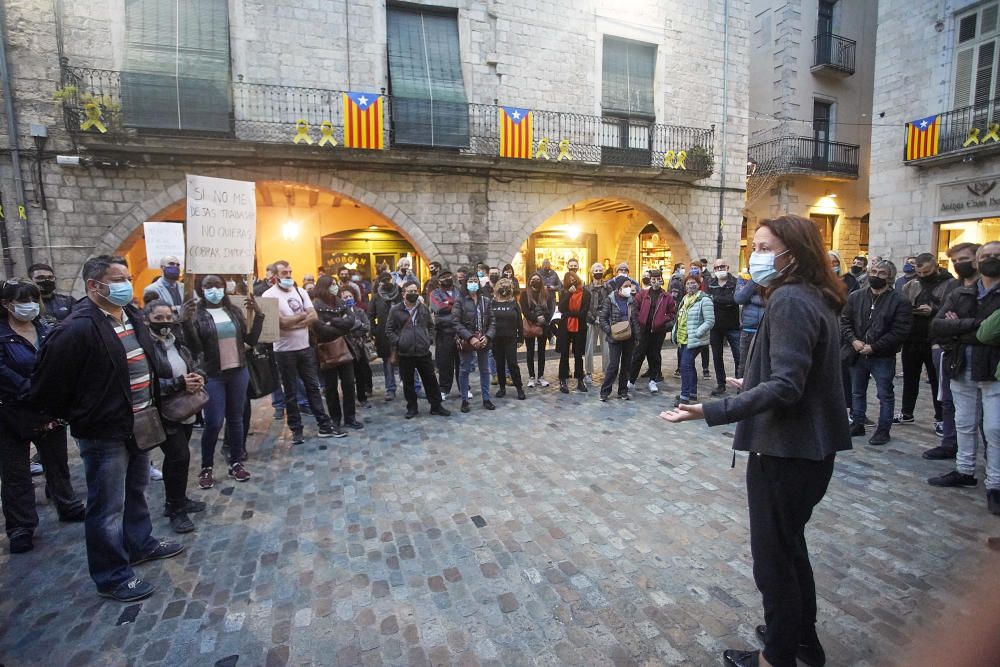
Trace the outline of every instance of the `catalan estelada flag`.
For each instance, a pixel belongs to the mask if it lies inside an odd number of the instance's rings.
[[[929,117],[913,121],[907,124],[906,161],[914,160],[938,155],[939,135],[939,114]]]
[[[530,159],[532,155],[533,141],[532,114],[531,110],[511,107],[501,107],[499,113],[499,132],[500,140],[499,153],[500,157]]]
[[[358,92],[348,92],[343,94],[343,112],[344,138],[343,145],[348,148],[379,149],[384,149],[383,128],[383,109],[382,96],[377,94]]]

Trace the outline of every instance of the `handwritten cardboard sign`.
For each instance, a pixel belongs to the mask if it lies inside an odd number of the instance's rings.
[[[177,257],[183,267],[186,253],[183,224],[174,222],[157,222],[149,221],[144,223],[144,236],[146,251],[147,263],[150,268],[159,267],[162,257]]]
[[[255,183],[191,175],[187,175],[187,262],[185,268],[188,273],[205,274],[252,274],[254,266],[256,218]]]

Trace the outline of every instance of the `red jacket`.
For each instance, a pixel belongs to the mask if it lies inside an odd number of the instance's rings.
[[[643,289],[636,298],[636,302],[640,327],[643,332],[652,316],[651,332],[659,333],[669,330],[676,318],[677,310],[676,304],[673,298],[667,290],[661,288],[659,298],[656,303],[655,311],[651,314],[650,289]]]

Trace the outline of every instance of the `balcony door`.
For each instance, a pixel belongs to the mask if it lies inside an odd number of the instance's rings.
[[[833,103],[818,100],[814,100],[813,119],[813,168],[819,170],[826,170],[829,163],[829,156],[831,136],[832,113]]]
[[[1000,3],[989,3],[958,19],[957,44],[955,55],[954,86],[954,108],[957,112],[946,120],[943,137],[957,147],[963,144],[971,128],[977,128],[984,134],[989,124],[1000,119],[1000,19]]]
[[[605,36],[603,44],[602,67],[602,120],[600,141],[602,148],[602,163],[623,165],[650,166],[652,158],[652,131],[655,120],[654,95],[654,79],[656,55],[656,46],[609,36]]]
[[[832,39],[834,23],[834,9],[836,2],[829,0],[820,0],[819,2],[817,23],[816,64],[822,64],[831,63],[833,44]]]

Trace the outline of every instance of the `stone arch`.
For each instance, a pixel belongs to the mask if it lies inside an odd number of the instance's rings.
[[[424,257],[439,257],[440,253],[436,245],[409,215],[383,196],[337,176],[314,169],[286,168],[257,169],[229,168],[207,169],[199,173],[205,176],[260,182],[265,181],[295,183],[313,186],[335,192],[369,208],[382,216],[400,231]],[[182,179],[151,197],[137,204],[114,222],[91,251],[90,256],[101,254],[112,254],[135,233],[145,221],[152,220],[162,211],[186,197],[186,180]],[[74,293],[84,293],[83,278],[78,277],[74,284]]]
[[[548,219],[560,211],[582,200],[599,198],[616,199],[630,204],[645,215],[647,220],[652,220],[662,234],[678,247],[678,257],[686,257],[694,252],[695,246],[687,226],[679,223],[679,217],[663,202],[641,191],[626,187],[620,188],[605,187],[601,188],[588,187],[579,189],[550,201],[526,220],[513,234],[511,239],[502,250],[490,259],[491,263],[505,264],[513,259],[529,236]],[[619,257],[627,257],[629,252],[627,241],[629,234],[635,237],[648,222],[636,220],[631,223],[623,236],[616,241],[616,263]]]

